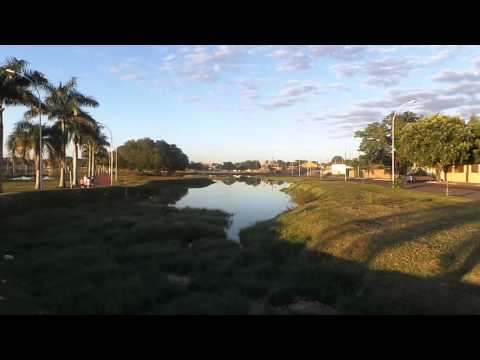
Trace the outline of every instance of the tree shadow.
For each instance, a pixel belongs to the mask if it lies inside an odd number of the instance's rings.
[[[241,234],[243,249],[264,255],[264,262],[275,262],[282,271],[281,288],[285,297],[283,303],[287,304],[293,302],[295,298],[304,297],[331,305],[344,313],[389,314],[480,314],[480,286],[465,283],[453,277],[448,272],[439,276],[423,277],[395,271],[372,269],[367,263],[341,258],[308,246],[308,240],[282,235],[282,224],[278,219],[258,224]],[[466,259],[460,269],[464,271],[477,263],[480,247],[477,246]]]
[[[354,240],[344,251],[348,253],[362,248],[362,256],[366,264],[371,263],[384,251],[413,242],[420,241],[423,237],[435,235],[465,225],[473,223],[480,220],[480,211],[476,202],[441,206],[423,210],[407,210],[399,213],[376,217],[360,218],[325,228],[316,240],[320,247],[325,248],[353,233]],[[463,246],[453,250],[441,257],[441,266],[449,268],[452,256],[456,258],[455,254],[470,248],[471,256],[467,255],[465,266],[460,266],[466,273],[480,262],[480,257],[475,256],[477,247],[472,247],[474,242],[479,238],[480,229],[461,242]],[[409,224],[408,226],[397,226],[401,224]]]

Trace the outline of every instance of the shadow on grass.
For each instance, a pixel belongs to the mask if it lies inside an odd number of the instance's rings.
[[[282,239],[278,234],[278,230],[282,225],[277,219],[258,224],[242,233],[241,237],[244,251],[264,257],[264,262],[277,264],[279,271],[269,292],[268,301],[273,305],[280,306],[292,303],[296,298],[303,297],[319,301],[337,308],[340,312],[347,313],[382,314],[480,314],[480,287],[463,283],[448,275],[425,278],[392,271],[373,270],[363,263],[342,259],[318,250],[307,248],[305,239]]]
[[[384,252],[407,244],[422,241],[424,237],[443,236],[449,236],[448,231],[480,221],[480,213],[477,202],[437,207],[431,209],[416,211],[407,211],[402,213],[365,219],[356,219],[342,224],[341,228],[335,227],[329,228],[324,231],[319,242],[323,246],[328,246],[336,241],[349,234],[365,233],[364,237],[360,236],[345,251],[354,251],[362,241],[364,263],[370,264]],[[453,245],[449,251],[440,257],[441,266],[453,275],[462,277],[480,263],[480,243],[479,238],[480,232],[478,228],[464,235],[458,244]],[[462,263],[456,264],[455,262],[461,254],[465,258]],[[368,231],[374,230],[374,236]],[[452,270],[455,263],[456,270]],[[399,229],[397,225],[402,225]]]
[[[457,278],[466,275],[480,264],[480,212],[477,202],[464,201],[449,203],[443,198],[431,198],[427,195],[414,196],[408,192],[383,194],[378,192],[378,188],[370,188],[346,194],[344,201],[333,201],[344,194],[338,194],[332,199],[332,189],[328,189],[323,193],[312,184],[297,191],[293,188],[293,196],[300,206],[293,212],[302,213],[312,209],[319,212],[313,218],[307,218],[310,222],[323,217],[333,218],[332,224],[316,232],[305,231],[304,242],[314,242],[314,247],[321,251],[330,247],[340,245],[336,255],[342,255],[372,266],[378,260],[385,261],[385,253],[397,248],[422,247],[422,261],[427,262],[429,257],[438,264],[438,268],[443,274]],[[343,207],[345,202],[349,204],[349,208],[359,208],[354,212],[346,212]],[[350,214],[350,220],[341,220],[346,214]],[[420,269],[424,264],[411,264]],[[302,222],[301,218],[296,218],[296,222]],[[374,205],[370,211],[369,205]]]

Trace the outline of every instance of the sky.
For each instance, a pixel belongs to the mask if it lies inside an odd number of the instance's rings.
[[[450,45],[267,45],[91,46],[26,46],[0,46],[0,61],[13,56],[28,61],[29,67],[46,75],[52,83],[65,82],[75,75],[81,92],[94,97],[101,105],[89,111],[98,121],[106,124],[112,130],[115,146],[128,140],[146,137],[176,144],[194,161],[211,162],[281,159],[287,161],[302,159],[328,161],[335,155],[357,156],[359,140],[353,136],[355,131],[383,118],[401,105],[415,99],[416,104],[398,109],[422,114],[441,113],[466,117],[480,112],[480,46]],[[6,139],[16,121],[22,120],[24,107],[8,107],[4,114]]]

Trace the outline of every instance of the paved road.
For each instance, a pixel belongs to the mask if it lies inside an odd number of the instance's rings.
[[[465,196],[471,198],[471,199],[480,201],[480,186],[470,185],[449,184],[449,194],[453,196]],[[420,182],[417,183],[405,185],[405,189],[424,192],[432,193],[445,194],[445,184],[441,183],[436,183]],[[350,179],[350,181],[361,183],[370,183],[379,185],[387,187],[391,187],[391,182],[382,180],[356,179]]]

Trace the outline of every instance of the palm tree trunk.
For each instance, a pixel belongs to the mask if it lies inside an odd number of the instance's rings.
[[[62,138],[62,152],[60,155],[60,176],[59,183],[58,187],[63,188],[65,187],[65,178],[66,158],[66,145],[64,139],[65,141],[65,122],[62,118],[61,122]]]
[[[90,145],[89,148],[89,171],[90,175],[88,176],[92,176],[93,174],[93,162],[94,150],[93,145]]]
[[[0,193],[4,192],[3,191],[3,131],[4,133],[3,124],[3,114],[4,110],[3,103],[3,99],[0,99]]]
[[[78,145],[77,141],[74,141],[73,156],[73,165],[72,163],[73,169],[73,181],[72,185],[73,187],[77,186],[77,167],[78,149]]]
[[[87,170],[87,177],[89,177],[91,172],[91,147],[89,143],[87,147],[88,149],[88,153]]]
[[[13,154],[12,159],[12,176],[15,177],[15,157]]]
[[[92,176],[95,176],[96,174],[96,162],[95,149],[92,149]]]
[[[35,153],[34,157],[35,159],[35,179],[36,177],[35,184],[35,190],[41,189],[40,188],[40,159],[39,154]]]

